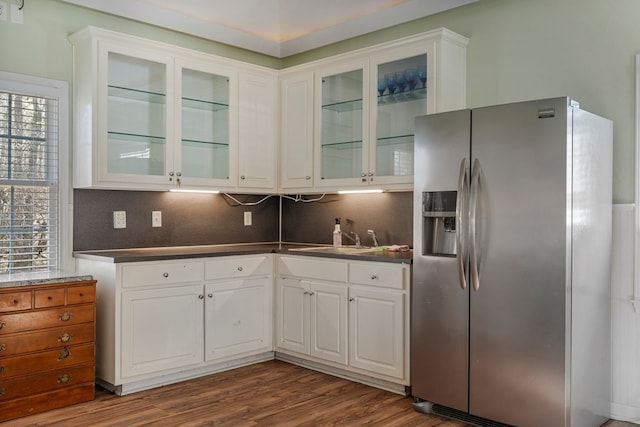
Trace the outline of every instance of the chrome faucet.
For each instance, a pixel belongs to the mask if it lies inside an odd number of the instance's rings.
[[[361,246],[361,240],[359,236],[354,232],[353,231],[349,233],[342,232],[342,235],[346,237],[350,240],[356,245],[354,246]],[[355,237],[353,237],[349,234],[351,234]]]
[[[368,231],[367,229],[367,234],[371,236],[373,242],[373,246],[375,247],[379,246],[379,245],[375,231],[371,229],[369,229]]]

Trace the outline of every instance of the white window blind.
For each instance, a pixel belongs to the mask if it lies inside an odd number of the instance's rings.
[[[59,238],[58,201],[58,142],[59,134],[58,99],[0,91],[0,273],[54,269],[58,268],[59,261],[58,244]]]

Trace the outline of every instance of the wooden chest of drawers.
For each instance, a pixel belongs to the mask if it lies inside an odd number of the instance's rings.
[[[0,290],[0,409],[0,422],[94,399],[95,353],[95,280],[6,288]]]

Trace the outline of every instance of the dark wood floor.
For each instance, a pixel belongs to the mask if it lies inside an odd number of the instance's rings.
[[[359,426],[363,425],[393,427],[423,426],[428,427],[463,427],[467,425],[431,415],[420,414],[412,409],[412,399],[320,373],[279,361],[270,361],[121,397],[98,389],[94,401],[6,422],[2,427],[21,426],[107,426],[112,427],[123,426],[279,426]]]

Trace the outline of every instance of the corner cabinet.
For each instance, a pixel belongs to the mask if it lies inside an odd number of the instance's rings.
[[[283,144],[280,175],[280,186],[283,192],[307,190],[330,191],[345,189],[361,189],[366,186],[394,190],[407,190],[412,188],[413,178],[414,120],[416,116],[466,107],[466,46],[469,39],[445,29],[441,29],[284,70],[281,82],[281,131]]]
[[[260,74],[259,84],[268,84],[267,90],[261,89],[255,80],[247,80],[245,70],[254,70],[248,65],[181,48],[90,27],[70,36],[74,49],[74,110],[75,114],[74,157],[74,188],[140,189],[161,190],[181,188],[234,190],[243,187],[274,188],[275,162],[270,158],[271,170],[266,170],[262,163],[240,163],[243,170],[239,171],[239,156],[254,150],[257,143],[267,154],[275,151],[275,134],[277,97],[267,92],[277,75],[275,71],[258,67],[253,71]],[[258,127],[253,133],[239,135],[239,129],[246,127],[248,123]],[[239,184],[239,173],[245,176],[258,176],[258,180]],[[247,91],[238,86],[246,82],[250,85]],[[255,174],[251,168],[257,165],[259,170]]]

